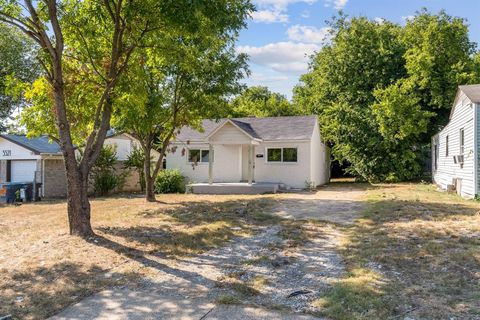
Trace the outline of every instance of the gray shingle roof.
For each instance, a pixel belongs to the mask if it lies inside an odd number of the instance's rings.
[[[259,139],[266,141],[297,140],[308,140],[312,137],[313,131],[316,121],[316,116],[291,116],[289,117],[278,117],[256,118],[252,117],[244,118],[234,118],[230,120],[239,127],[253,137]],[[202,132],[196,130],[189,127],[183,127],[175,140],[182,142],[191,141],[205,141],[207,136],[214,130],[225,122],[227,119],[221,119],[217,121],[213,120],[203,120],[202,124],[204,131]]]
[[[480,103],[480,84],[474,84],[472,85],[463,85],[459,86],[459,89],[474,103]]]
[[[59,145],[55,142],[50,142],[48,136],[42,136],[34,138],[28,138],[24,135],[4,134],[0,136],[10,141],[28,149],[38,154],[41,153],[50,153],[54,154],[57,153],[61,153],[61,149]]]

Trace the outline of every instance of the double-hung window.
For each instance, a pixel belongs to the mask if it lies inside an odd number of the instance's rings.
[[[272,163],[295,163],[297,162],[298,154],[297,148],[267,148],[267,162]]]
[[[188,162],[191,163],[208,163],[209,161],[209,150],[207,149],[188,149]],[[213,152],[212,155],[212,159],[214,155],[214,153]]]

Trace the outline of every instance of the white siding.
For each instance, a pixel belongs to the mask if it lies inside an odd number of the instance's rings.
[[[35,159],[39,159],[42,157],[39,155],[37,155],[32,151],[8,140],[4,138],[0,137],[0,160],[22,160]]]
[[[133,150],[134,147],[140,148],[139,142],[135,140],[124,134],[120,134],[112,137],[106,138],[104,142],[104,146],[108,146],[110,145],[116,147],[117,157],[118,161],[123,161],[127,160],[128,156]]]
[[[472,198],[475,194],[475,180],[474,176],[475,172],[475,163],[474,158],[476,154],[474,143],[475,126],[474,122],[475,118],[475,107],[467,97],[461,92],[448,125],[436,136],[432,140],[432,159],[433,181],[445,190],[448,185],[452,185],[454,179],[462,179],[461,196],[468,198]],[[453,155],[460,155],[460,129],[464,128],[464,162],[463,166],[454,163]],[[435,169],[435,161],[434,156],[435,143],[438,143],[438,152],[437,169]],[[447,134],[449,142],[448,147],[450,155],[446,156],[446,140]]]
[[[318,123],[316,123],[312,137],[311,144],[311,176],[310,181],[316,186],[325,184],[329,182],[330,176],[330,157],[329,150],[327,146],[321,142],[320,132],[319,128]]]

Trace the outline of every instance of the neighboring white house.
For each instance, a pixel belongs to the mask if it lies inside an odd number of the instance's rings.
[[[330,161],[329,150],[321,140],[317,116],[294,116],[286,117],[255,118],[255,117],[214,120],[204,120],[202,124],[203,132],[187,127],[181,129],[171,147],[174,152],[166,153],[166,168],[178,168],[187,178],[190,183],[219,183],[234,182],[279,183],[296,188],[303,188],[307,185],[317,186],[328,183],[330,176]]]
[[[44,136],[30,139],[23,135],[4,134],[0,136],[0,183],[9,182],[34,182],[41,185],[40,194],[43,197],[61,197],[66,196],[66,179],[63,158],[60,147],[57,143],[49,141],[48,137]],[[128,155],[132,151],[134,147],[140,147],[139,142],[128,134],[117,134],[109,133],[105,141],[104,145],[115,145],[119,164],[119,170],[123,169],[121,162],[127,159]],[[135,171],[131,171],[126,180],[122,190],[139,190],[138,180],[138,175]]]
[[[451,111],[449,123],[439,133],[432,137],[432,175],[434,183],[443,189],[454,190],[463,197],[468,198],[472,198],[479,193],[479,172],[478,168],[480,123],[479,124],[480,85],[466,85],[459,86],[455,100]]]

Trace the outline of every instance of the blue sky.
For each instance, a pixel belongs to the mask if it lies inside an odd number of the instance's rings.
[[[337,14],[338,10],[343,10],[348,16],[366,16],[372,19],[381,18],[402,24],[417,11],[424,7],[434,14],[444,8],[449,15],[465,18],[470,26],[471,39],[476,42],[480,42],[480,21],[478,17],[480,10],[480,0],[253,0],[257,10],[248,24],[248,28],[242,31],[238,44],[238,50],[249,54],[251,75],[245,82],[249,85],[260,85],[267,86],[272,90],[284,94],[291,99],[293,86],[298,83],[299,76],[307,71],[308,56],[321,48],[326,26],[325,21]]]

